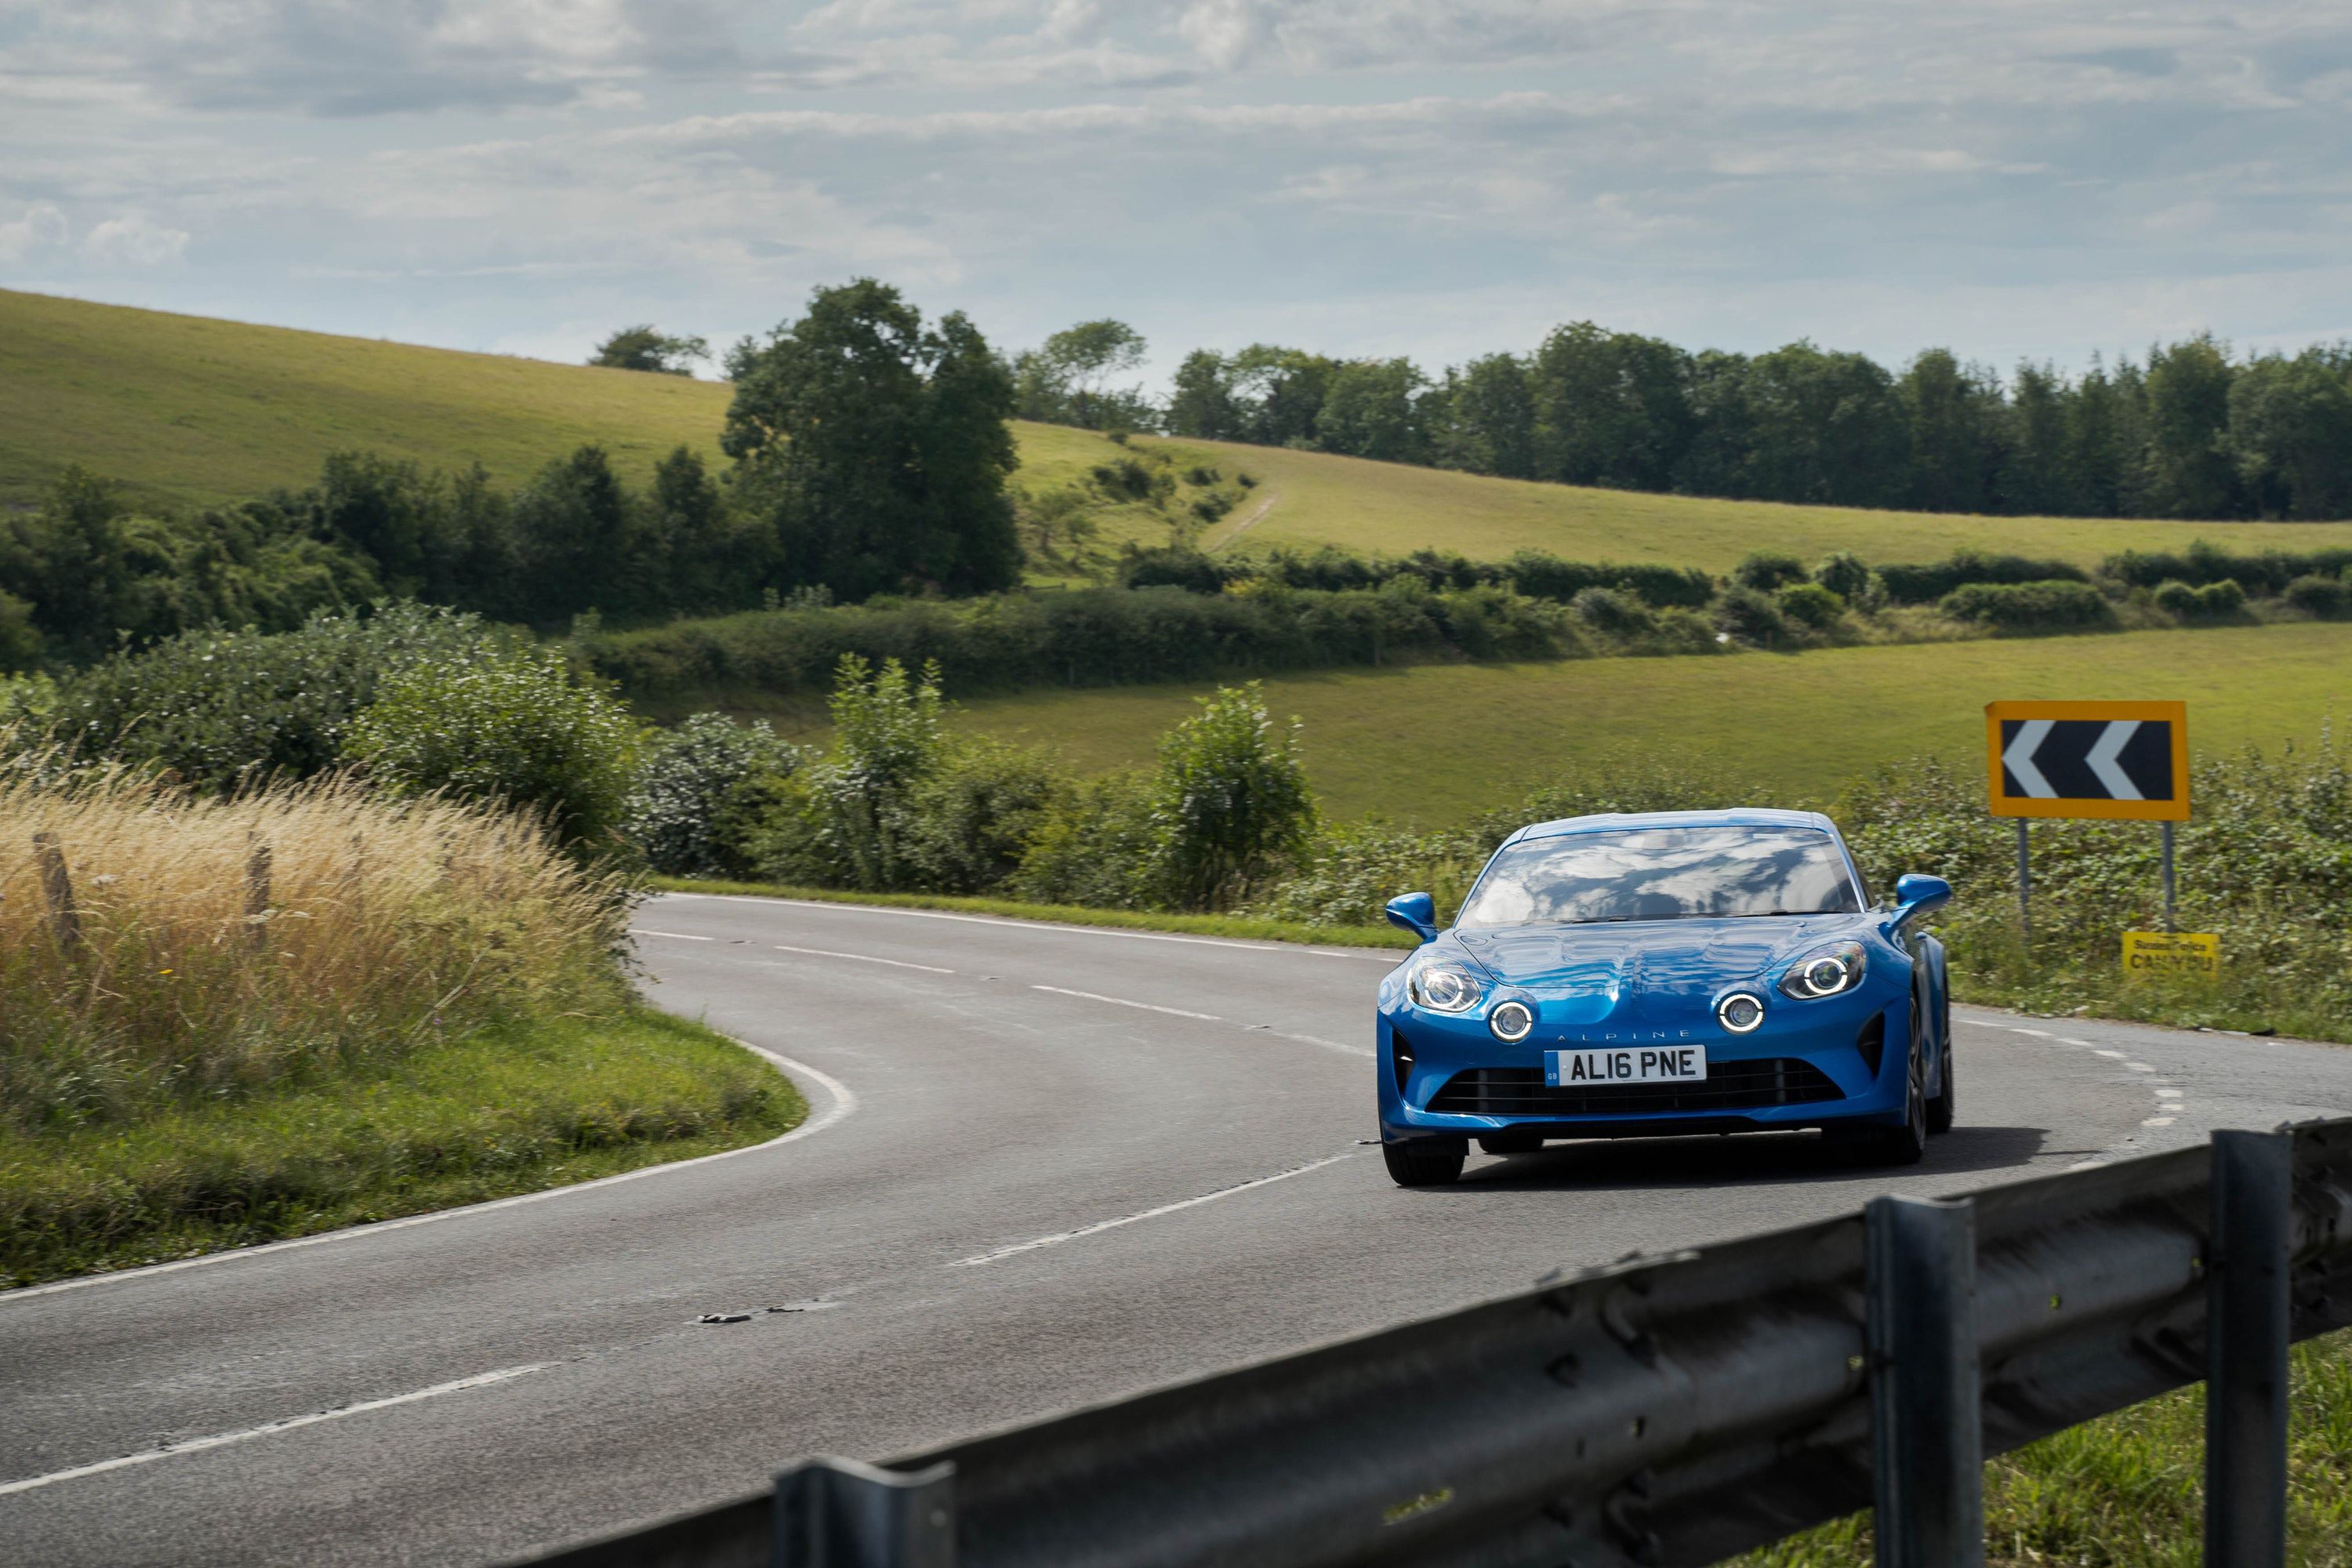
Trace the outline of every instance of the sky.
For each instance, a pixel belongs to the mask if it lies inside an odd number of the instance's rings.
[[[722,344],[793,317],[813,288],[867,274],[898,284],[929,312],[962,308],[1007,351],[1080,320],[1116,315],[1149,337],[1155,377],[1192,349],[1278,342],[1342,357],[1409,355],[1433,369],[1496,349],[1530,350],[1554,324],[1583,318],[1694,346],[1757,351],[1801,337],[1899,363],[1930,344],[2005,370],[2027,356],[2071,368],[2208,329],[2250,352],[2352,336],[2352,5],[2059,0],[1843,0],[1774,6],[1740,0],[852,0],[807,6],[744,0],[0,0],[0,287],[355,334],[577,362],[610,330],[640,321]]]

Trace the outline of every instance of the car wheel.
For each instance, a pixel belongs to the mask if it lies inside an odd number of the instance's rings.
[[[1940,1068],[1938,1093],[1926,1102],[1926,1125],[1930,1134],[1947,1133],[1954,1124],[1956,1110],[1956,1088],[1948,1012],[1947,1007],[1939,1047]]]
[[[1385,1142],[1381,1152],[1389,1173],[1398,1185],[1409,1187],[1451,1184],[1459,1177],[1466,1157],[1466,1142],[1459,1141],[1424,1140],[1407,1142]]]
[[[1894,1165],[1918,1163],[1926,1152],[1928,1125],[1928,1108],[1925,1087],[1927,1054],[1931,1043],[1927,1037],[1927,1013],[1916,990],[1912,1009],[1904,1122],[1898,1127],[1883,1131],[1872,1148],[1877,1163]]]
[[[1541,1149],[1545,1141],[1539,1132],[1506,1131],[1478,1136],[1477,1142],[1481,1150],[1487,1154],[1498,1156],[1536,1152]]]

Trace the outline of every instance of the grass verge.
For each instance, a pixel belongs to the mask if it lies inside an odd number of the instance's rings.
[[[1069,925],[1118,928],[1228,938],[1325,945],[1407,949],[1419,945],[1410,935],[1393,928],[1350,925],[1318,925],[1255,918],[1097,909],[1079,906],[1036,904],[993,898],[823,889],[761,883],[655,876],[646,884],[661,891],[726,895],[745,895],[885,907],[938,910]]]
[[[0,1128],[0,1288],[166,1260],[562,1185],[764,1141],[798,1123],[807,1108],[791,1083],[761,1060],[703,1026],[634,1005],[613,1015],[495,1026],[397,1058],[324,1069],[256,1094],[163,1107],[132,1122],[53,1125],[37,1131]]]
[[[1986,1560],[1990,1568],[2078,1563],[2101,1568],[2195,1568],[2201,1559],[2204,1390],[2187,1388],[2074,1428],[1989,1462],[1985,1470]],[[2352,1333],[2337,1333],[2299,1346],[2292,1361],[2288,1561],[2301,1568],[2340,1568],[2352,1563]],[[1874,1561],[1870,1514],[1866,1510],[1730,1561],[1739,1568],[1864,1568]]]

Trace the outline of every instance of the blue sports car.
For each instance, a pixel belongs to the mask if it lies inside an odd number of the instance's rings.
[[[1460,1174],[1472,1137],[1490,1154],[1532,1152],[1547,1140],[1818,1129],[1888,1164],[1917,1162],[1930,1135],[1952,1125],[1955,1094],[1945,952],[1918,918],[1949,900],[1949,884],[1925,875],[1900,878],[1891,905],[1875,906],[1835,825],[1819,814],[1747,809],[1585,816],[1529,826],[1511,835],[1486,865],[1451,929],[1439,930],[1429,894],[1406,894],[1388,903],[1389,919],[1421,936],[1423,945],[1381,983],[1377,1014],[1377,1110],[1388,1172],[1404,1186],[1452,1182]]]

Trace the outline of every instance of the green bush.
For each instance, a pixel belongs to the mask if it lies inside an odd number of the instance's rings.
[[[1940,613],[1950,618],[2011,632],[2075,630],[2108,627],[2116,624],[2113,606],[2096,588],[2085,583],[2055,579],[2044,582],[1970,584],[1945,595],[1937,605]]]
[[[2221,577],[2197,586],[2177,579],[2162,583],[2151,595],[2152,603],[2186,624],[2212,623],[2244,618],[2247,600],[2244,589],[2234,578]]]
[[[1770,552],[1757,552],[1746,556],[1734,569],[1731,581],[1738,586],[1762,593],[1770,593],[1788,584],[1805,582],[1808,575],[1801,563],[1792,556]]]
[[[1877,571],[1888,600],[1899,604],[1932,603],[1966,585],[2000,584],[2017,584],[2063,581],[2087,583],[2091,575],[2072,563],[1960,550],[1943,563],[1883,565]]]
[[[918,875],[912,850],[916,791],[945,761],[949,746],[940,724],[944,707],[937,664],[928,664],[915,676],[898,659],[885,659],[877,669],[855,655],[842,658],[830,705],[835,737],[835,751],[805,772],[807,842],[803,850],[822,883],[868,889],[910,887]]]
[[[1570,612],[1581,622],[1608,636],[1623,638],[1640,636],[1652,628],[1655,621],[1647,608],[1634,596],[1616,590],[1598,586],[1583,589],[1570,602]]]
[[[1154,819],[1154,789],[1148,773],[1119,772],[1081,779],[1050,802],[1037,817],[1020,865],[1007,885],[1013,897],[1032,902],[1124,910],[1158,908],[1158,830]]]
[[[639,728],[625,706],[593,683],[578,681],[557,649],[510,646],[482,650],[467,660],[414,663],[383,681],[376,700],[352,722],[345,751],[380,784],[406,795],[435,793],[510,805],[542,815],[560,837],[572,843],[607,841],[620,826],[633,784],[640,744]]]
[[[400,603],[381,606],[365,618],[326,613],[285,634],[205,631],[173,637],[143,650],[119,652],[61,683],[52,714],[54,737],[75,758],[155,764],[198,789],[225,790],[264,777],[306,778],[340,764],[354,718],[375,700],[381,685],[422,664],[462,669],[478,664],[502,644],[499,635],[473,616]]]
[[[656,871],[675,876],[740,878],[752,871],[748,838],[774,785],[796,772],[803,760],[800,749],[780,740],[764,721],[740,726],[719,713],[703,711],[648,741],[625,811],[623,830]]]
[[[1209,909],[1225,907],[1307,849],[1318,820],[1312,793],[1297,753],[1297,724],[1277,731],[1265,710],[1261,686],[1255,682],[1200,700],[1201,711],[1179,723],[1162,742],[1153,812],[1161,885],[1179,908]]]
[[[1784,617],[1815,630],[1824,629],[1835,624],[1846,610],[1845,601],[1835,592],[1818,583],[1799,583],[1781,588],[1776,595],[1778,606]]]
[[[1791,641],[1790,629],[1775,600],[1769,595],[1750,587],[1736,585],[1726,589],[1713,605],[1712,618],[1717,629],[1744,642],[1768,648],[1782,646]]]
[[[1857,608],[1867,609],[1884,595],[1884,586],[1870,567],[1855,552],[1843,551],[1832,552],[1817,565],[1813,573],[1814,582],[1834,593],[1847,605]]]
[[[907,890],[956,894],[986,893],[1002,888],[1020,870],[1031,842],[1068,785],[1045,754],[982,738],[950,740],[934,769],[912,789],[903,850]]]
[[[2297,577],[2287,585],[2284,596],[2290,605],[2317,618],[2333,619],[2344,615],[2348,602],[2352,604],[2352,589],[2340,578],[2312,574]]]

